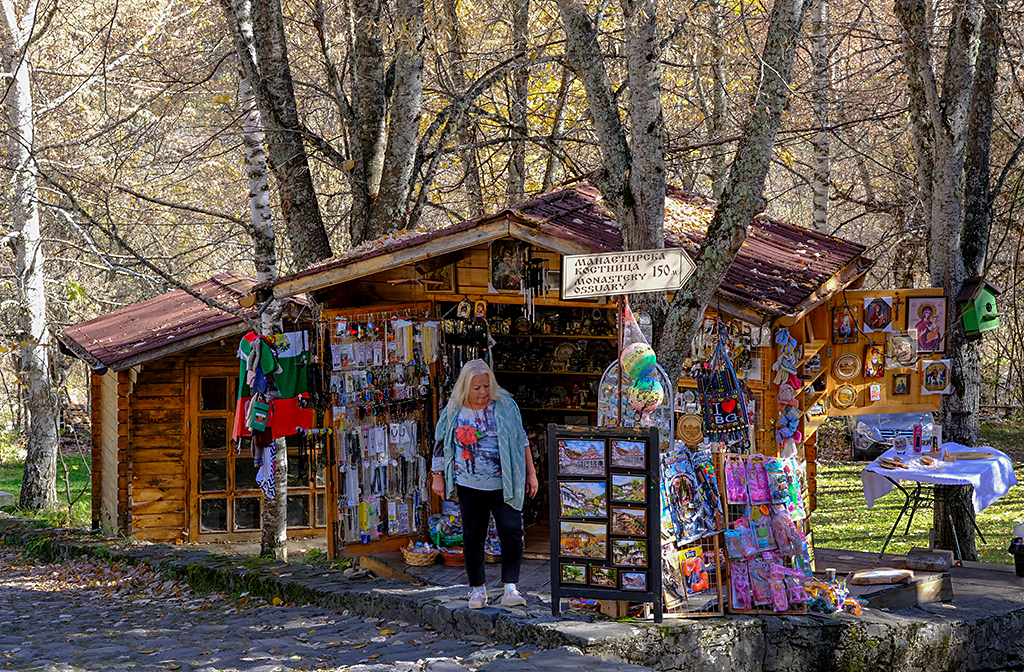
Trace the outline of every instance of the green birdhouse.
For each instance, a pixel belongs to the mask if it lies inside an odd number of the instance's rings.
[[[966,280],[956,299],[958,311],[962,316],[966,334],[968,340],[980,339],[984,332],[998,328],[1000,324],[995,297],[1002,292],[1000,288],[981,277]]]

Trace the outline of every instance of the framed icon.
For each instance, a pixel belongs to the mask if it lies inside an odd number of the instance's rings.
[[[911,386],[911,374],[906,372],[902,373],[894,373],[892,381],[892,395],[895,396],[910,395]]]
[[[492,242],[490,246],[490,259],[489,263],[490,273],[490,285],[498,292],[507,292],[516,293],[520,291],[528,256],[528,245],[512,239],[504,239]]]
[[[456,265],[453,263],[431,271],[426,272],[422,276],[422,280],[425,293],[442,293],[449,294],[457,292],[456,281]]]
[[[573,557],[603,559],[607,557],[607,524],[588,523],[572,521],[560,521],[560,556]]]
[[[903,331],[895,331],[887,333],[886,350],[886,367],[890,369],[912,367],[916,361],[918,350],[918,338],[916,330],[910,329]]]
[[[566,476],[605,476],[606,472],[605,440],[569,439],[560,439],[557,444],[558,448],[558,474]]]
[[[618,570],[614,568],[590,565],[590,570],[589,585],[613,589],[617,587]]]
[[[629,502],[644,503],[646,500],[646,478],[643,476],[639,476],[619,474],[613,474],[611,478],[612,488],[612,500],[622,502]]]
[[[881,345],[868,345],[865,350],[864,363],[864,374],[865,378],[879,378],[884,376],[885,370],[885,354]]]
[[[946,359],[921,361],[922,382],[921,395],[944,394],[949,393],[950,381],[951,377],[950,372],[950,360]]]
[[[645,459],[646,445],[644,441],[634,441],[613,439],[611,442],[611,457],[610,459],[612,467],[629,469],[645,469],[646,464]]]
[[[573,482],[563,481],[558,483],[559,491],[560,513],[561,517],[598,518],[607,518],[607,483],[603,481],[599,482]]]
[[[832,336],[833,344],[853,344],[858,342],[860,327],[860,306],[843,304],[833,308],[832,315]]]
[[[864,298],[864,310],[863,329],[865,333],[882,332],[887,332],[893,330],[892,319],[892,298],[888,297]]]
[[[922,353],[928,353],[943,352],[945,348],[946,324],[946,297],[922,297],[916,296],[907,298],[907,329],[915,329],[917,333],[917,352]]]
[[[646,512],[645,508],[624,507],[614,506],[611,509],[611,516],[610,531],[612,535],[635,536],[642,537],[647,535]]]
[[[561,563],[560,570],[561,583],[568,584],[587,584],[587,566],[583,564]]]

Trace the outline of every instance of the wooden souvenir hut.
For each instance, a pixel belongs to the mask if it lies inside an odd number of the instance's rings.
[[[179,289],[65,329],[60,338],[63,349],[91,366],[91,381],[93,525],[149,541],[259,540],[262,499],[248,449],[235,450],[230,441],[239,371],[238,349],[240,338],[251,327],[240,318],[212,307]],[[296,474],[289,501],[290,533],[324,534],[323,488]],[[235,272],[225,272],[191,286],[194,291],[224,304],[235,306],[249,291],[255,280]],[[303,299],[290,299],[286,307],[286,322],[294,324],[306,306]]]
[[[622,241],[613,216],[593,186],[581,181],[496,213],[433,230],[406,230],[356,247],[295,274],[279,279],[271,290],[279,299],[307,294],[325,307],[321,319],[334,344],[340,334],[362,332],[362,325],[402,315],[440,320],[449,350],[428,368],[433,391],[450,384],[461,360],[486,351],[487,333],[495,341],[489,352],[500,384],[511,392],[522,409],[541,478],[540,493],[546,493],[543,429],[547,423],[597,425],[596,395],[601,373],[616,357],[614,301],[604,299],[564,301],[560,297],[559,276],[564,255],[622,251]],[[771,368],[779,349],[772,344],[776,328],[785,324],[795,337],[800,375],[828,382],[819,395],[826,400],[839,386],[827,375],[833,356],[852,344],[837,344],[834,352],[826,332],[835,305],[846,303],[844,291],[858,285],[873,262],[862,257],[865,247],[761,214],[753,221],[747,238],[708,312],[708,318],[722,317],[737,335],[737,369],[755,398],[757,451],[776,454],[777,386]],[[683,248],[693,256],[705,235],[715,204],[702,196],[670,187],[666,204],[665,245]],[[409,537],[385,534],[371,543],[352,542],[358,535],[343,528],[359,525],[356,512],[346,521],[338,513],[356,500],[339,497],[339,485],[329,478],[327,500],[339,502],[338,511],[328,507],[330,550],[363,553],[391,551]],[[814,507],[814,422],[808,422],[799,453],[807,462],[807,496]],[[527,523],[545,523],[547,505],[541,496],[524,510]],[[419,451],[427,457],[435,413],[423,415]],[[547,532],[527,532],[527,551],[535,538],[539,550],[547,547]],[[849,390],[844,388],[844,413],[871,406],[859,400],[849,403]],[[535,291],[520,293],[520,277],[540,268],[529,282]],[[801,427],[813,402],[800,400]],[[907,403],[887,395],[883,406],[901,407]],[[695,384],[686,378],[680,381],[680,397]],[[263,297],[272,288],[262,285],[254,291]],[[677,410],[685,410],[686,398],[676,399]],[[365,417],[361,410],[348,419]],[[806,368],[812,359],[818,370]]]

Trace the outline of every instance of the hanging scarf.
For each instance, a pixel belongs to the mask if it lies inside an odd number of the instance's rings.
[[[728,355],[724,323],[719,319],[718,326],[718,340],[712,357],[695,376],[702,413],[704,435],[716,442],[734,443],[745,440],[749,423],[743,393]]]

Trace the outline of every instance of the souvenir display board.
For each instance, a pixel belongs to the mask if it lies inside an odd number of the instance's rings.
[[[568,597],[653,603],[653,621],[661,623],[663,611],[662,581],[659,428],[600,428],[549,424],[547,436],[550,481],[549,490],[551,530],[551,586],[553,615],[559,615],[561,597]]]
[[[439,322],[427,319],[426,307],[373,312],[325,311],[329,332],[329,386],[334,449],[336,512],[334,539],[336,548],[351,544],[368,544],[393,538],[425,534],[429,502],[427,479],[429,470],[429,448],[432,444],[434,395],[435,386],[430,367],[439,359],[440,343]]]
[[[730,613],[757,614],[805,614],[808,596],[803,583],[813,578],[808,542],[800,529],[800,523],[807,515],[803,495],[806,472],[795,458],[775,458],[757,454],[747,456],[730,453],[724,455],[724,468],[720,470],[720,484],[725,495],[727,515],[730,529],[726,531],[724,544],[727,557],[728,599]]]

